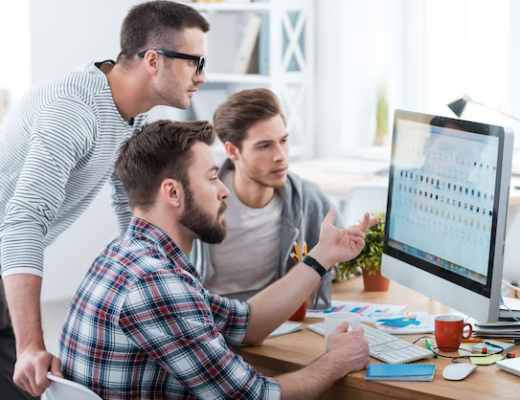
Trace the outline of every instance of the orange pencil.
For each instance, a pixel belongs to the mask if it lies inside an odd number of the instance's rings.
[[[474,338],[470,338],[468,339],[464,339],[461,341],[465,342],[478,343],[483,342],[487,340],[490,340],[498,342],[509,343],[515,343],[515,341],[510,339],[498,339],[500,338],[494,339],[488,339]]]
[[[291,251],[290,256],[292,259],[295,265],[299,263],[297,262],[299,262],[297,257],[295,253],[293,251],[292,253]]]
[[[306,256],[307,254],[307,245],[305,241],[304,240],[303,249],[303,256]]]
[[[301,255],[299,249],[298,243],[295,240],[294,245],[295,252],[298,258],[298,261],[302,260],[301,259]]]

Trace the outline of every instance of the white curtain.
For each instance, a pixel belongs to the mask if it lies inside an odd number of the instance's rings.
[[[513,28],[515,18],[511,10],[518,7],[513,0],[413,0],[407,2],[407,32],[406,47],[407,69],[411,72],[407,78],[407,104],[409,109],[436,114],[453,116],[446,104],[466,94],[476,101],[508,113],[514,113],[512,102],[515,96],[513,63],[515,59],[514,48],[520,38]],[[512,126],[516,126],[514,121],[484,107],[469,103],[461,118]]]

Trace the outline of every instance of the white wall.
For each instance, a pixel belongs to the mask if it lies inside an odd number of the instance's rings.
[[[29,0],[18,0],[16,1],[4,1],[0,2],[0,50],[2,54],[0,65],[0,89],[7,89],[9,92],[9,104],[11,105],[17,102],[29,88],[30,84],[30,72],[29,29]]]
[[[389,104],[390,118],[395,108],[403,107],[406,102],[405,79],[406,71],[404,25],[406,14],[406,0],[368,0],[358,1],[324,0],[316,2],[316,79],[317,107],[316,120],[318,141],[317,148],[319,156],[340,154],[350,147],[371,145],[375,134],[375,122],[376,98],[379,85],[386,84]]]
[[[114,0],[106,1],[100,0],[80,1],[58,0],[47,0],[45,1],[32,1],[30,13],[31,17],[30,33],[31,37],[31,76],[33,84],[37,84],[44,80],[66,72],[80,64],[93,60],[115,59],[119,51],[119,30],[124,17],[131,6],[141,2],[134,0]]]

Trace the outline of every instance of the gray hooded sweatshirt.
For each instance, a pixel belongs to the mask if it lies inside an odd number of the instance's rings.
[[[301,178],[296,174],[289,172],[284,187],[279,191],[283,201],[282,218],[282,228],[276,279],[283,277],[294,264],[289,256],[293,249],[295,240],[302,250],[304,240],[306,241],[309,251],[318,243],[321,224],[332,204],[323,191],[315,184]],[[206,284],[213,276],[215,271],[211,263],[209,245],[199,240],[195,240],[190,258],[202,278],[202,283]],[[330,288],[331,274],[328,274],[327,283],[323,285],[318,298],[326,302],[327,297],[330,302]],[[230,159],[226,159],[221,166],[219,173],[219,179],[230,170],[234,170],[234,164]],[[338,212],[334,225],[339,226],[342,220]]]

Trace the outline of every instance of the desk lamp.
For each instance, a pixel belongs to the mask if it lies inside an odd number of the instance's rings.
[[[513,116],[502,111],[488,106],[482,103],[476,101],[472,99],[469,96],[465,95],[463,97],[452,102],[447,105],[456,115],[456,116],[460,118],[468,102],[485,107],[486,108],[508,117],[517,121],[520,121],[520,118]]]

